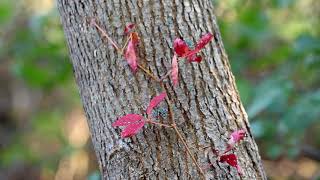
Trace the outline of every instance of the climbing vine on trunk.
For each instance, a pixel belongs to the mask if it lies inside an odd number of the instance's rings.
[[[248,118],[239,96],[226,52],[224,48],[215,16],[212,0],[191,1],[163,0],[138,0],[78,1],[58,0],[58,5],[74,71],[74,75],[80,94],[91,135],[92,142],[103,179],[203,179],[203,173],[207,179],[266,179],[258,149],[251,132]]]
[[[210,168],[211,164],[205,165],[200,165],[192,153],[189,146],[177,127],[174,113],[172,105],[172,100],[168,98],[166,90],[164,87],[164,80],[170,76],[172,81],[172,86],[177,87],[179,83],[179,63],[186,59],[188,63],[200,63],[203,58],[199,54],[204,47],[213,39],[213,35],[211,33],[207,33],[201,37],[201,39],[196,44],[194,49],[191,49],[185,41],[180,38],[176,38],[173,43],[174,46],[173,51],[172,66],[164,76],[160,78],[158,77],[151,71],[139,64],[138,60],[137,51],[139,40],[139,35],[134,30],[135,24],[129,23],[124,29],[124,34],[127,38],[124,45],[121,47],[115,43],[115,42],[98,24],[93,17],[90,22],[91,26],[95,27],[101,34],[104,37],[110,42],[120,55],[124,56],[125,61],[126,60],[132,71],[134,76],[138,68],[160,86],[163,92],[152,98],[145,112],[146,116],[139,114],[127,114],[117,119],[112,125],[114,127],[124,127],[121,133],[121,138],[129,138],[137,134],[147,123],[154,125],[173,129],[184,146],[188,154],[197,168],[201,176],[205,179],[205,171]],[[231,134],[225,150],[223,151],[212,148],[212,153],[216,156],[219,163],[226,163],[235,168],[241,177],[242,170],[237,161],[237,156],[233,153],[229,153],[235,146],[235,145],[245,138],[245,131],[241,129],[233,132]],[[156,117],[152,116],[152,111],[164,100],[166,101],[170,117],[170,121],[166,123],[155,121]]]

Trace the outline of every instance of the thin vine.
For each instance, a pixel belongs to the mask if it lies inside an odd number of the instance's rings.
[[[125,127],[121,134],[121,138],[127,138],[135,135],[144,127],[145,123],[167,128],[173,129],[179,139],[185,148],[193,163],[197,168],[203,179],[205,179],[205,174],[203,170],[192,153],[189,146],[177,127],[171,99],[166,95],[168,94],[165,85],[164,80],[170,76],[174,87],[178,86],[178,60],[186,59],[190,63],[194,62],[199,63],[202,61],[202,57],[197,54],[213,39],[213,35],[210,33],[205,34],[197,43],[194,49],[190,49],[188,45],[180,38],[175,39],[174,44],[174,55],[172,61],[172,67],[164,76],[159,78],[145,67],[137,62],[138,57],[136,54],[136,49],[140,39],[137,33],[133,31],[135,24],[131,23],[126,26],[124,32],[127,37],[125,44],[121,47],[117,45],[101,26],[99,26],[94,18],[91,18],[90,24],[95,27],[100,32],[101,36],[106,38],[110,42],[120,55],[124,56],[130,66],[133,73],[134,73],[139,69],[148,77],[149,77],[161,87],[162,93],[152,98],[146,110],[147,118],[139,114],[128,114],[117,119],[112,125],[113,127],[123,126]],[[244,138],[245,134],[244,130],[240,130],[232,133],[228,142],[226,150],[221,154],[216,150],[212,150],[214,154],[216,154],[219,161],[223,163],[225,162],[236,168],[239,174],[242,174],[240,167],[237,162],[237,158],[235,154],[226,154],[232,150],[237,143]],[[168,106],[170,124],[165,124],[152,120],[151,114],[153,109],[165,100]]]

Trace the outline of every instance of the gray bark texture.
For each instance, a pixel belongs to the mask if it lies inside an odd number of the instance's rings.
[[[151,98],[160,93],[160,87],[143,73],[139,70],[133,74],[123,56],[119,55],[110,43],[103,39],[97,29],[91,26],[88,19],[94,17],[97,21],[118,44],[125,44],[126,38],[123,34],[123,29],[127,23],[132,22],[136,24],[136,32],[140,35],[139,54],[139,63],[160,77],[170,69],[173,55],[173,42],[176,37],[182,37],[189,42],[196,42],[205,32],[211,32],[214,36],[214,40],[202,51],[203,61],[199,63],[188,63],[180,62],[179,73],[179,87],[173,88],[170,79],[166,82],[165,87],[172,102],[177,126],[188,144],[198,163],[204,167],[210,163],[214,165],[205,172],[207,179],[267,179],[265,174],[257,146],[251,134],[247,115],[242,105],[222,42],[211,0],[73,0],[58,0],[57,3],[65,33],[74,70],[74,75],[79,89],[91,134],[92,140],[103,179],[202,179],[198,171],[176,133],[172,129],[147,124],[134,138],[120,139],[121,130],[113,128],[111,124],[119,117],[129,113],[143,114]],[[237,174],[236,169],[226,164],[217,162],[210,147],[222,150],[226,148],[226,143],[231,132],[240,129],[247,130],[247,138],[232,151],[238,156],[239,163],[244,173],[242,177]],[[164,123],[168,123],[166,103],[162,103],[156,111],[162,114],[162,118],[157,118]]]

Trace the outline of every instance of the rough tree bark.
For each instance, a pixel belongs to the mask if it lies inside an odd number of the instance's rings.
[[[213,167],[206,172],[207,179],[241,179],[237,174],[235,169],[221,163],[217,163],[209,148],[202,147],[211,146],[216,149],[224,149],[229,136],[232,131],[242,128],[247,131],[248,137],[235,150],[244,173],[242,179],[266,179],[257,146],[251,134],[247,115],[241,103],[225,50],[223,46],[211,0],[194,1],[190,0],[80,0],[58,0],[58,5],[68,45],[76,79],[90,128],[92,140],[103,179],[200,179],[197,169],[193,164],[184,147],[173,130],[149,125],[145,126],[143,132],[130,139],[120,139],[119,130],[111,127],[111,123],[124,114],[133,113],[143,113],[151,98],[160,92],[160,88],[140,71],[133,75],[125,60],[115,50],[110,43],[103,41],[98,31],[88,23],[88,18],[95,17],[99,23],[118,44],[124,44],[123,28],[129,22],[137,23],[136,30],[141,38],[139,49],[139,63],[147,67],[158,76],[164,75],[170,68],[173,54],[172,45],[174,38],[179,37],[195,42],[204,32],[210,32],[214,34],[214,40],[203,52],[204,61],[200,63],[184,64],[180,65],[180,78],[179,87],[173,89],[169,81],[165,87],[174,103],[175,118],[178,126],[196,158],[199,164],[205,165],[212,162]],[[163,123],[168,120],[163,118]]]

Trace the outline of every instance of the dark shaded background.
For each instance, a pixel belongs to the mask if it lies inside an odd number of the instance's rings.
[[[320,179],[320,33],[320,1],[316,0],[221,0],[214,1],[225,47],[228,53],[244,105],[248,113],[252,129],[260,148],[269,179]],[[99,179],[95,156],[90,142],[88,129],[75,83],[57,10],[53,0],[1,0],[0,5],[0,109],[0,179]]]

